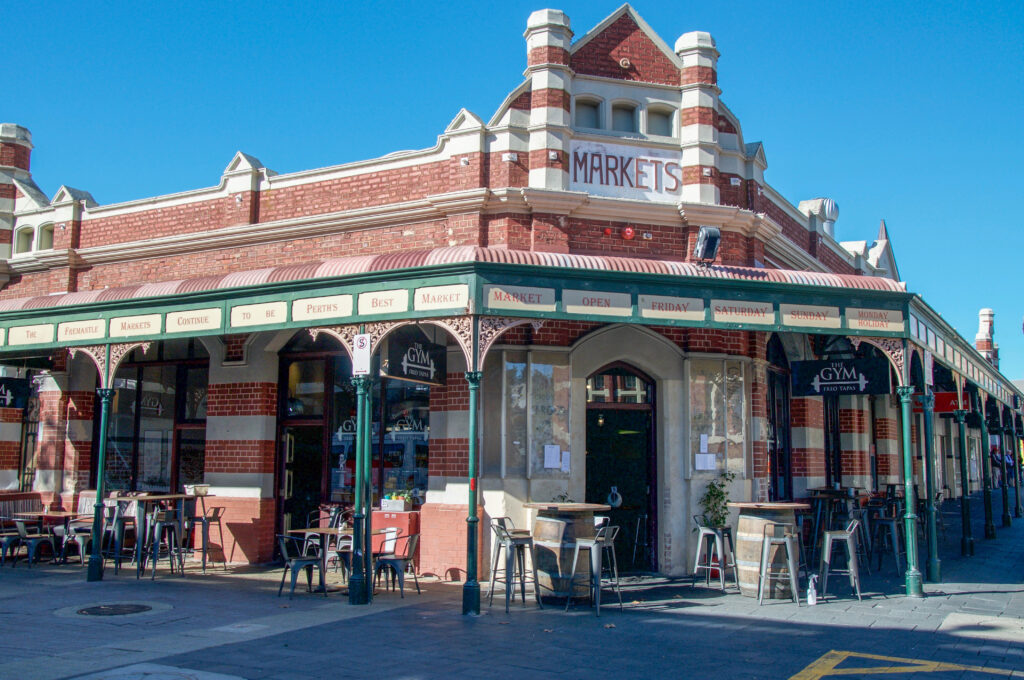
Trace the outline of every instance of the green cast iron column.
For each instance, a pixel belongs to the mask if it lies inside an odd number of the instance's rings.
[[[935,474],[933,437],[934,395],[930,391],[921,397],[924,413],[926,508],[926,518],[929,554],[926,569],[927,579],[934,584],[942,579],[937,547],[937,534],[935,496]]]
[[[1021,481],[1021,473],[1018,436],[1016,430],[1012,428],[1010,430],[1011,457],[1015,480],[1015,505],[1014,518],[1021,518],[1024,513],[1024,508],[1022,508],[1020,491]]]
[[[954,414],[958,424],[961,482],[961,500],[962,530],[961,553],[966,556],[974,554],[974,544],[972,535],[969,499],[970,491],[968,454],[967,453],[966,420],[967,411],[963,409],[957,409]]]
[[[97,471],[96,498],[91,538],[92,548],[89,558],[87,576],[87,581],[97,581],[102,580],[103,574],[102,542],[103,530],[103,516],[105,489],[105,463],[107,443],[107,428],[110,406],[116,390],[109,388],[100,388],[96,391],[100,399],[100,414]],[[109,362],[109,348],[108,350],[108,364]]]
[[[903,459],[904,472],[905,528],[907,570],[905,576],[906,596],[911,597],[923,597],[922,575],[918,567],[916,516],[915,511],[913,457],[911,447],[911,400],[914,389],[910,384],[896,387],[901,402],[902,424]]]
[[[981,434],[981,453],[983,477],[983,489],[985,518],[984,531],[984,538],[989,539],[996,539],[996,533],[993,520],[992,493],[991,462],[989,436],[984,405],[983,402],[980,406],[981,422],[980,428]]]
[[[477,514],[477,411],[479,387],[482,374],[478,371],[468,371],[465,375],[469,387],[468,412],[468,474],[469,482],[467,532],[467,579],[463,589],[463,614],[480,614],[480,585],[477,579],[478,546],[477,548],[479,518]]]
[[[366,587],[367,578],[364,571],[362,539],[364,530],[364,518],[363,493],[364,479],[362,463],[363,440],[367,437],[364,427],[364,401],[368,379],[364,376],[352,377],[352,382],[356,388],[356,434],[353,452],[355,457],[354,504],[351,573],[349,577],[349,602],[354,605],[367,604]]]
[[[374,586],[372,545],[373,481],[372,458],[371,454],[373,439],[372,423],[373,419],[373,380],[368,377],[367,388],[364,395],[364,438],[362,455],[365,484],[364,491],[365,520],[364,524],[363,547],[364,570],[366,577],[365,586],[367,603],[373,602]]]
[[[1001,477],[1002,514],[1001,521],[1003,527],[1010,527],[1012,523],[1009,507],[1009,483],[1008,470],[1006,464],[1007,440],[1010,427],[1004,426],[996,430],[1000,433],[999,454]]]

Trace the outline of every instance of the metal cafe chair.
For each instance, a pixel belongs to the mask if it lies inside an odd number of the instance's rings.
[[[55,557],[56,553],[53,534],[49,532],[29,533],[25,520],[15,519],[15,522],[19,536],[19,543],[25,546],[27,555],[29,568],[31,568],[33,561],[38,561],[39,551],[43,545],[49,546],[51,555]],[[13,565],[16,563],[17,558],[15,554]]]
[[[844,530],[834,530],[826,531],[823,544],[819,576],[821,583],[821,591],[820,595],[823,599],[827,593],[827,582],[829,574],[844,574],[849,576],[851,587],[855,590],[858,600],[861,600],[860,581],[858,567],[858,520],[851,520]],[[842,542],[846,546],[847,565],[845,569],[836,569],[832,567],[832,549],[834,544]]]
[[[299,571],[305,571],[307,578],[307,591],[312,593],[312,577],[313,569],[321,570],[321,561],[319,556],[310,556],[302,554],[301,549],[304,541],[302,538],[278,534],[277,539],[281,555],[285,563],[279,588],[278,597],[282,593],[286,577],[291,573],[291,586],[289,600],[293,598]],[[323,596],[327,597],[326,589]]]
[[[411,570],[418,595],[420,591],[414,563],[414,555],[420,534],[412,534],[395,539],[392,552],[379,555],[376,560],[374,571],[375,581],[379,581],[381,572],[389,572],[393,589],[396,578],[401,596],[404,599],[404,587],[405,575]],[[388,578],[386,573],[384,582],[388,583]]]
[[[707,524],[702,516],[694,514],[693,518],[699,532],[698,543],[693,570],[693,576],[691,586],[695,586],[699,571],[703,569],[706,573],[706,585],[710,587],[711,570],[718,570],[721,590],[725,592],[725,571],[730,568],[733,570],[735,583],[739,583],[738,574],[732,537],[731,527],[712,527]],[[712,560],[717,557],[718,565]],[[729,546],[726,553],[726,542]],[[700,561],[703,555],[705,561]]]

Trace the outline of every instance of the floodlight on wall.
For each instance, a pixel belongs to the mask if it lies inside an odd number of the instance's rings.
[[[694,260],[705,264],[714,261],[721,241],[721,234],[719,228],[708,226],[701,226],[699,229],[693,253]]]

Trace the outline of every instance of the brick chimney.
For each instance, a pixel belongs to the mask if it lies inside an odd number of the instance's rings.
[[[997,370],[999,365],[998,346],[993,340],[994,334],[994,311],[989,308],[984,308],[979,311],[979,329],[975,339],[975,347]]]
[[[24,180],[30,178],[29,172],[31,151],[33,147],[29,130],[16,124],[2,123],[0,127],[0,253],[5,253],[2,257],[9,257],[12,239],[13,219],[17,190],[13,182],[14,179]]]

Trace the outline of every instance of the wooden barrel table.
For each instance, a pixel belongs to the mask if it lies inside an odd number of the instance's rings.
[[[577,538],[590,538],[595,535],[593,513],[610,510],[609,505],[581,503],[525,503],[524,507],[539,510],[533,525],[535,568],[542,595],[567,596],[572,578],[570,571]],[[586,597],[590,594],[587,582],[589,571],[589,553],[583,552],[578,562],[575,574],[577,580],[573,594],[577,597]]]
[[[728,503],[729,507],[739,508],[739,516],[735,533],[736,545],[736,561],[741,594],[750,597],[757,597],[764,527],[770,523],[796,525],[795,512],[810,510],[810,505],[802,503],[783,503]],[[777,599],[792,599],[788,579],[773,579],[765,593],[766,597]],[[769,552],[770,570],[777,572],[787,567],[785,551],[785,546],[773,546]],[[799,564],[799,556],[794,556],[794,560]]]

